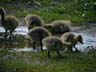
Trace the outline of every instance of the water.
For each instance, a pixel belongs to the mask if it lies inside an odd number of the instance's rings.
[[[28,28],[25,26],[18,26],[15,30],[14,34],[21,35],[27,35],[28,31]]]
[[[16,31],[12,34],[21,35],[27,35],[28,31],[28,28],[25,26],[19,26],[14,30]],[[6,30],[2,27],[0,27],[0,33],[4,33],[5,31]]]
[[[73,34],[79,35],[79,34],[83,36],[83,40],[84,44],[83,45],[81,44],[77,44],[76,46],[80,51],[84,52],[88,52],[90,49],[95,48],[96,48],[96,36],[93,35],[88,33],[82,33],[84,32],[76,33],[76,32]]]
[[[37,52],[41,51],[40,48],[36,49],[30,48],[24,47],[26,48],[18,48],[20,49],[14,48],[13,51],[18,51],[16,52],[22,51],[26,52],[30,51],[33,52]],[[47,50],[44,46],[43,49],[43,50]]]
[[[5,29],[2,27],[0,27],[0,33],[3,32],[5,32]]]
[[[6,48],[10,48],[16,51],[33,51],[33,47],[32,49],[31,44],[28,48],[27,46],[28,44],[28,40],[24,37],[22,36],[27,36],[28,30],[29,29],[25,26],[20,26],[16,28],[14,33],[13,34],[17,36],[20,36],[18,37],[17,38],[14,42],[13,41],[11,45],[10,43],[4,46],[2,42],[0,42],[0,48],[3,48],[1,47]],[[79,34],[83,36],[84,44],[82,45],[78,43],[76,46],[79,50],[83,52],[87,52],[88,50],[92,48],[96,48],[96,35],[94,32],[93,34],[86,32],[82,32],[78,31],[80,32],[72,32],[77,35]],[[5,31],[3,27],[0,27],[0,38],[4,37],[2,35],[2,33],[6,32]],[[43,47],[44,50],[47,50],[45,49],[47,48]],[[37,49],[35,52],[38,51]],[[39,50],[41,49],[39,48],[38,48]]]

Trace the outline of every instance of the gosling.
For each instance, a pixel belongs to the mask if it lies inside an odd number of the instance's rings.
[[[77,35],[77,36],[70,32],[66,32],[68,33],[64,33],[61,37],[61,40],[64,42],[68,42],[72,43],[72,47],[73,47],[74,47],[77,52],[78,50],[75,45],[79,42],[79,43],[83,44],[83,37],[81,35]],[[72,51],[72,48],[70,50]]]
[[[42,40],[43,45],[47,48],[48,52],[48,57],[51,57],[50,52],[51,51],[56,51],[58,56],[61,57],[62,57],[60,53],[58,52],[61,50],[65,50],[66,47],[71,47],[73,45],[70,43],[66,42],[62,42],[62,41],[59,37],[53,36],[49,36],[51,37],[47,37]]]
[[[8,34],[8,29],[10,32],[10,39],[12,37],[12,33],[18,25],[19,23],[18,17],[17,19],[15,16],[9,15],[11,16],[6,16],[6,13],[4,8],[0,8],[1,21],[1,27],[2,25],[5,29],[5,40],[7,38]]]
[[[29,31],[28,35],[29,35],[33,43],[33,47],[35,50],[36,46],[36,43],[40,43],[41,51],[43,51],[43,50],[42,46],[43,47],[42,43],[42,39],[46,37],[51,36],[50,32],[46,29],[44,27],[38,26],[39,27],[35,27]]]
[[[57,20],[55,21],[54,21],[50,24],[43,26],[46,28],[52,33],[52,35],[56,36],[60,36],[64,33],[69,32],[71,31],[70,24],[71,26],[71,22],[69,21],[61,20]]]
[[[31,14],[29,14],[25,17],[25,21],[27,26],[29,30],[37,26],[43,26],[44,25],[44,21],[43,20],[40,16]]]

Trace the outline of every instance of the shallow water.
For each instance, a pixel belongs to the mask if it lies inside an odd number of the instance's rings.
[[[22,37],[18,38],[17,37],[17,41],[16,39],[12,44],[8,44],[7,46],[3,46],[3,44],[4,43],[0,42],[0,48],[5,47],[6,48],[7,47],[8,48],[9,47],[16,51],[33,51],[33,48],[29,47],[28,49],[27,46],[27,40],[22,38],[24,37],[23,36],[27,36],[28,30],[29,29],[25,26],[20,26],[16,28],[14,33],[13,34],[18,36],[19,35]],[[88,33],[84,32],[78,31],[80,32],[72,32],[77,35],[79,34],[83,36],[84,44],[82,45],[78,43],[76,46],[80,51],[86,52],[91,48],[96,48],[96,35],[94,32],[93,34],[86,32]],[[0,31],[1,35],[0,33],[0,38],[2,38],[2,33],[6,32],[5,31],[3,27],[0,27]],[[45,50],[46,50],[45,46],[44,49]],[[74,50],[74,49],[73,48],[73,50]]]
[[[28,28],[25,26],[20,26],[16,28],[14,34],[21,35],[27,35],[28,31]]]
[[[27,35],[28,31],[28,28],[25,26],[19,26],[14,30],[16,31],[12,34],[23,35]],[[2,27],[0,27],[0,33],[4,33],[5,31],[6,30]]]
[[[89,33],[85,33],[81,32],[77,33],[75,32],[74,34],[78,35],[79,34],[83,36],[83,40],[84,44],[83,45],[78,43],[76,46],[80,51],[86,52],[93,48],[96,48],[96,35],[94,33],[94,35]]]

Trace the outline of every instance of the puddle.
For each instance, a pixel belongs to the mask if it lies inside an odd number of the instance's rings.
[[[93,48],[96,48],[96,38],[95,34],[93,35],[92,35],[88,33],[81,33],[83,32],[78,33],[74,32],[74,34],[78,35],[79,34],[83,36],[83,40],[84,44],[83,45],[78,43],[76,46],[80,51],[85,52],[86,52]]]
[[[5,32],[5,29],[2,27],[0,27],[0,33]]]
[[[14,34],[19,35],[27,35],[28,32],[28,28],[25,26],[20,26],[16,28]]]
[[[21,48],[19,49],[16,48],[12,50],[19,51],[33,51],[33,48]]]
[[[88,32],[85,31],[85,32],[81,32],[79,31],[79,32],[72,32],[77,35],[79,34],[83,36],[83,39],[84,39],[84,44],[82,45],[81,44],[77,44],[76,47],[81,51],[83,52],[87,52],[90,48],[96,48],[96,34],[94,33],[91,34],[91,32],[88,33]],[[17,41],[17,45],[15,45],[16,46],[15,48],[13,47],[13,50],[15,50],[15,51],[33,51],[33,48],[25,48],[26,46],[21,46],[21,45],[26,45],[27,42],[23,43],[24,41],[23,41],[24,39],[21,39],[21,40]],[[20,35],[20,37],[22,38],[21,36],[26,36],[28,32],[28,28],[26,26],[20,26],[15,29],[15,32],[13,33],[14,35]],[[0,27],[0,33],[4,33],[5,31],[4,28]],[[46,48],[44,47],[44,50],[46,50]],[[20,45],[18,46],[18,44]],[[2,45],[0,47],[1,48]],[[0,34],[1,37],[1,34]],[[18,47],[16,48],[16,47]],[[1,43],[2,44],[2,43]],[[23,44],[22,43],[23,43]],[[14,46],[14,45],[13,45]]]
[[[25,26],[19,26],[14,30],[16,31],[12,34],[19,35],[27,35],[28,31],[28,28]],[[2,27],[0,27],[0,33],[4,33],[5,31],[6,30]]]
[[[41,51],[40,48],[36,49],[30,48],[21,48],[17,49],[19,48],[14,48],[13,51],[18,51],[16,52],[22,51],[26,52],[30,51],[33,52],[37,52]],[[43,50],[47,50],[44,46],[43,49]]]

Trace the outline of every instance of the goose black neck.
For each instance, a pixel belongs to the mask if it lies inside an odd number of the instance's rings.
[[[5,21],[5,12],[3,10],[1,14],[0,12],[1,18],[1,23],[2,25]]]

